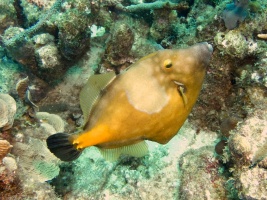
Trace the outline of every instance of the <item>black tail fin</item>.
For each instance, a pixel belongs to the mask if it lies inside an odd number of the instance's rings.
[[[69,140],[70,135],[65,133],[56,133],[56,134],[49,136],[46,141],[48,149],[57,157],[61,160],[64,161],[72,161],[78,158],[82,152],[82,150],[80,150],[76,149],[74,145],[72,144],[70,138]]]

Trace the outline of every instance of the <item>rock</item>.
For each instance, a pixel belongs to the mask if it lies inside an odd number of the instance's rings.
[[[14,173],[17,169],[17,163],[15,159],[11,157],[6,157],[3,159],[3,163],[4,165],[10,173]]]
[[[0,93],[0,112],[1,110],[0,119],[0,128],[2,128],[2,130],[6,130],[11,128],[13,124],[14,118],[14,116],[16,112],[16,103],[14,99],[10,95],[6,94]]]

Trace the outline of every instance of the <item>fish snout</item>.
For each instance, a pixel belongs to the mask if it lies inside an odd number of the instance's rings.
[[[201,42],[203,43],[199,43],[195,45],[196,47],[196,51],[198,55],[200,61],[202,61],[205,66],[209,63],[213,52],[213,48],[212,45],[206,42]]]
[[[212,53],[213,52],[213,48],[212,45],[206,42],[202,42],[205,43],[203,44],[207,46],[209,51]]]

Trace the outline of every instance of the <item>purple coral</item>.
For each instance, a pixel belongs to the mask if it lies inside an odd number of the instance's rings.
[[[232,29],[236,28],[238,25],[238,23],[241,23],[246,17],[248,13],[248,8],[249,0],[234,0],[234,2],[235,3],[227,4],[225,9],[223,12],[223,18],[226,28],[231,30]]]

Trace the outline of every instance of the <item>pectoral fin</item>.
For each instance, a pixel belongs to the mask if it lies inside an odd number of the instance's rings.
[[[174,83],[178,86],[177,90],[178,88],[178,91],[182,98],[184,103],[185,108],[188,102],[188,100],[185,94],[185,85],[184,84],[177,81],[174,81]]]
[[[185,107],[187,105],[188,101],[188,100],[184,92],[184,87],[180,86],[178,88],[180,94],[181,94]]]

